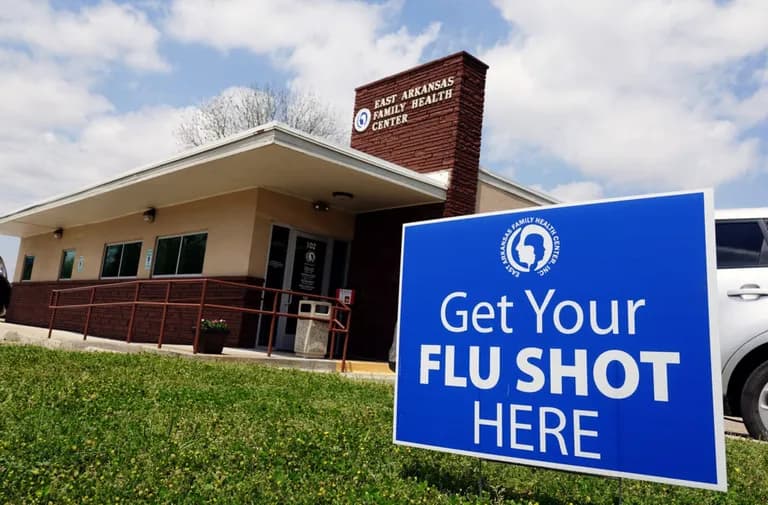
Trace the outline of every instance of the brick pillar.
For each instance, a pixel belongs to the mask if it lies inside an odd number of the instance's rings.
[[[450,178],[444,215],[450,216],[474,213],[475,209],[481,140],[486,64],[465,52],[460,52],[357,88],[355,104],[355,115],[351,140],[351,147],[425,174],[448,169]]]

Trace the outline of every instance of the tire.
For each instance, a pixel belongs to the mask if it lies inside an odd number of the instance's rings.
[[[393,334],[393,338],[388,354],[388,362],[389,368],[392,372],[396,372],[397,348],[397,335],[396,332],[394,336]]]
[[[746,427],[751,436],[757,439],[768,440],[768,362],[764,362],[754,370],[747,379],[742,390],[740,403],[743,420]]]

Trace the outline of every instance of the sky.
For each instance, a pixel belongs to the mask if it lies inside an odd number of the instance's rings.
[[[351,127],[354,87],[436,58],[465,49],[488,64],[481,165],[513,180],[571,201],[713,186],[717,208],[768,206],[768,3],[764,0],[491,0],[396,0],[371,2],[347,0],[190,0],[146,1],[0,0],[0,216],[41,200],[99,182],[182,150],[174,133],[180,121],[196,105],[233,87],[267,83],[312,92],[332,107],[345,129]],[[0,236],[0,254],[14,271],[19,239]]]

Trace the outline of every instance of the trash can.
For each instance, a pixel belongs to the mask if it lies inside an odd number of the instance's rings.
[[[331,308],[331,303],[305,300],[299,302],[297,326],[294,344],[294,351],[297,356],[308,358],[321,358],[325,356],[327,350],[329,330],[329,324]],[[320,319],[324,319],[324,321],[313,320],[302,318],[302,316]]]

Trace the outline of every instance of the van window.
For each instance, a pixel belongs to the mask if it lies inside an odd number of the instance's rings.
[[[718,268],[738,268],[764,266],[768,255],[763,254],[763,259],[761,263],[761,253],[766,246],[764,235],[758,220],[750,221],[722,221],[716,223],[717,264]]]

